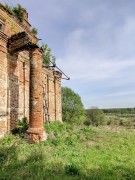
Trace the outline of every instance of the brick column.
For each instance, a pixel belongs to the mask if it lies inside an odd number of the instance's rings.
[[[36,142],[38,142],[46,139],[46,135],[43,126],[43,99],[42,90],[43,92],[42,85],[42,55],[38,47],[35,50],[31,52],[30,69],[30,119],[29,124],[30,122],[30,127],[28,130],[28,135],[29,140],[31,143]]]

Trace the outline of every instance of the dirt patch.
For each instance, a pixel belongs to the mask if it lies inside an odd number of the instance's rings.
[[[88,147],[97,147],[98,148],[102,146],[97,143],[92,141],[87,141],[83,143],[85,144],[84,145]]]

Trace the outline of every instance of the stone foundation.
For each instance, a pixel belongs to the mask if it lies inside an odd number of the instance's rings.
[[[47,139],[47,134],[46,134],[44,129],[42,128],[37,129],[39,128],[29,128],[29,130],[27,132],[28,136],[27,134],[27,138],[30,144],[31,143],[40,143],[38,142],[43,141]]]

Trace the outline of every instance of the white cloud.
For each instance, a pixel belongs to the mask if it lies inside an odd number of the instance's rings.
[[[87,29],[76,29],[76,30],[69,34],[65,41],[66,46],[66,52],[64,57],[60,58],[57,60],[59,64],[64,70],[70,74],[72,79],[78,79],[86,81],[98,80],[102,79],[119,78],[123,76],[124,78],[125,71],[129,70],[135,66],[134,54],[129,58],[128,59],[122,56],[124,55],[120,53],[118,58],[114,57],[110,54],[110,58],[108,55],[108,48],[107,44],[105,49],[104,47],[104,51],[99,54],[98,53],[95,47],[94,52],[91,43],[90,44],[84,43],[83,42],[86,33],[90,38],[91,34]],[[117,42],[119,41],[117,37],[116,39],[116,43],[115,41],[112,46],[117,45],[119,46]],[[123,53],[125,53],[125,48],[126,48],[123,44]],[[105,50],[106,49],[106,56],[105,54]],[[126,36],[126,33],[123,34]],[[86,48],[86,44],[88,45]],[[114,50],[114,54],[116,53]]]

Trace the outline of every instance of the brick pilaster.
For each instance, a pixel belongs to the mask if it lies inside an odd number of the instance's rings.
[[[1,137],[7,132],[8,128],[7,129],[8,123],[7,118],[8,120],[7,113],[7,37],[4,33],[0,31],[0,137]]]
[[[61,81],[62,75],[59,71],[55,71],[53,72],[54,78],[54,84],[55,92],[54,90],[55,94],[54,92],[55,102],[55,120],[58,121],[62,121],[62,103],[61,98],[62,94],[61,89]]]

